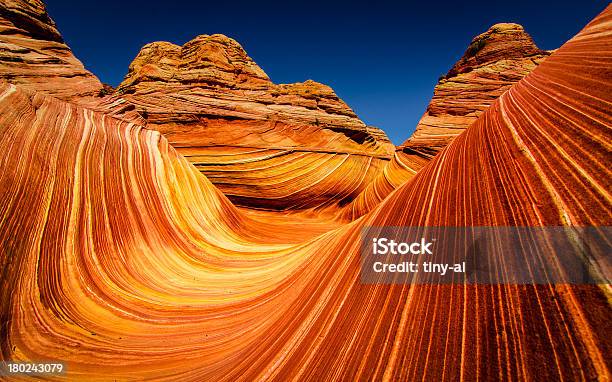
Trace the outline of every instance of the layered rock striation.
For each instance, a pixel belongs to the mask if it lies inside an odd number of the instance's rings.
[[[367,142],[372,152],[389,153],[389,142],[384,133],[378,129],[366,126],[344,102],[327,86],[311,80],[301,83],[275,85],[260,67],[253,61],[236,41],[223,35],[200,35],[182,46],[166,42],[156,42],[144,46],[129,68],[126,78],[118,88],[117,93],[129,98],[145,115],[150,126],[168,130],[176,125],[196,124],[213,120],[259,122],[272,126],[276,123],[291,126],[310,126],[343,133],[357,143]],[[296,146],[303,146],[306,142],[295,141]]]
[[[0,0],[0,79],[51,95],[66,100],[77,100],[82,97],[99,95],[104,87],[95,76],[84,68],[83,64],[75,57],[70,49],[64,42],[53,21],[47,13],[44,4],[39,0]]]
[[[327,86],[310,80],[292,84],[275,84],[235,40],[219,34],[199,36],[181,46],[165,42],[157,42],[146,45],[131,64],[127,75],[115,94],[126,99],[144,119],[147,127],[159,131],[235,203],[245,206],[267,209],[293,209],[320,208],[349,201],[366,187],[389,159],[394,147],[381,130],[367,125]]]
[[[355,218],[369,211],[400,185],[410,179],[455,138],[473,123],[508,89],[532,71],[549,56],[551,52],[539,49],[521,25],[510,23],[501,23],[494,25],[485,32],[474,38],[460,59],[436,85],[432,99],[412,136],[397,148],[391,161],[385,169],[342,213],[346,217]]]
[[[490,29],[474,38],[462,57],[438,83],[435,88],[433,97],[425,113],[419,122],[413,135],[403,145],[412,148],[425,147],[445,147],[451,140],[462,132],[490,107],[493,102],[513,85],[536,68],[541,62],[549,56],[550,52],[539,49],[521,25],[510,23],[494,24]]]
[[[76,59],[66,44],[40,1],[0,1],[0,79],[26,88],[53,96],[101,113],[163,133],[175,147],[203,172],[236,203],[246,207],[270,210],[325,208],[348,203],[370,183],[389,160],[394,148],[382,131],[364,124],[330,87],[313,81],[293,84],[274,84],[236,41],[221,35],[200,36],[182,46],[161,42],[149,44],[143,48],[130,67],[124,82],[116,90],[104,85]]]
[[[609,285],[463,285],[420,284],[424,276],[418,274],[415,284],[365,284],[360,279],[362,229],[374,226],[611,226],[612,82],[608,74],[612,64],[611,6],[531,73],[504,93],[477,121],[362,219],[320,233],[320,227],[252,219],[223,195],[158,132],[16,85],[0,83],[0,285],[0,360],[7,362],[38,362],[42,359],[63,360],[67,374],[57,377],[75,380],[139,379],[164,381],[345,380],[608,380],[610,375],[610,322]],[[504,271],[504,258],[490,259]]]

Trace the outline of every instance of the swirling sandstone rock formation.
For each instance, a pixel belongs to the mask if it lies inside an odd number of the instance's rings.
[[[0,84],[0,303],[0,355],[3,361],[63,360],[69,373],[53,379],[90,381],[119,379],[183,381],[322,380],[610,380],[611,356],[609,286],[534,285],[366,285],[359,278],[361,228],[370,225],[505,226],[612,225],[611,195],[612,85],[609,73],[612,66],[612,10],[611,6],[531,73],[501,96],[476,122],[371,212],[353,223],[332,227],[296,222],[251,217],[238,209],[158,132],[16,85]]]
[[[460,134],[491,106],[496,99],[548,57],[550,52],[539,49],[520,24],[501,23],[494,25],[485,32],[474,38],[462,57],[438,83],[434,90],[434,95],[425,113],[419,122],[413,135],[396,150],[393,157],[382,173],[370,183],[364,191],[343,210],[342,215],[351,218],[358,217],[369,211],[398,187],[411,178],[441,150]]]
[[[222,35],[200,36],[181,47],[168,43],[153,43],[144,47],[131,66],[128,75],[115,94],[111,94],[74,56],[63,40],[40,1],[0,1],[0,79],[82,105],[90,109],[162,132],[180,152],[188,158],[235,202],[241,205],[267,209],[299,209],[332,206],[346,203],[358,195],[385,165],[394,149],[382,130],[364,124],[344,102],[327,86],[311,81],[295,84],[275,85],[251,59],[237,42]],[[352,177],[345,176],[352,168],[360,172]]]
[[[70,49],[64,42],[54,23],[47,14],[43,3],[39,0],[0,0],[0,78],[19,85],[47,93],[62,99],[73,100],[85,96],[95,96],[104,88],[96,77],[84,68],[82,64],[72,53]]]
[[[181,47],[164,41],[145,45],[130,67],[127,76],[116,93],[129,101],[144,118],[148,127],[162,132],[167,139],[234,202],[245,206],[269,209],[301,209],[338,204],[352,199],[371,181],[389,159],[393,146],[381,130],[365,125],[345,103],[327,86],[310,80],[303,83],[277,85],[273,83],[237,42],[223,35],[201,35]],[[346,177],[354,168],[356,176]]]

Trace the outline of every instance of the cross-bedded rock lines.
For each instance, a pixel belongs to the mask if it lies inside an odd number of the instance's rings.
[[[221,381],[282,380],[605,380],[610,378],[610,285],[369,285],[359,282],[361,228],[368,226],[611,226],[611,130],[612,5],[582,31],[501,96],[473,124],[361,217],[350,222],[336,219],[344,206],[338,203],[293,212],[237,207],[197,167],[170,144],[164,133],[140,125],[136,114],[105,112],[104,106],[93,107],[93,101],[79,102],[19,83],[0,85],[0,229],[1,303],[0,350],[3,361],[62,360],[68,373],[47,378],[61,380],[217,380]],[[233,156],[281,158],[263,178],[274,177],[273,167],[284,168],[280,173],[308,172],[309,166],[332,166],[339,173],[329,179],[329,193],[338,193],[344,183],[366,178],[367,165],[341,165],[330,159],[299,159],[299,149],[212,146],[215,155]],[[255,182],[243,191],[265,199],[266,186],[252,192]],[[308,190],[308,182],[296,181],[299,189]]]

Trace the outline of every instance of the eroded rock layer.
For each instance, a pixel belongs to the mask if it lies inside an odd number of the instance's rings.
[[[181,47],[164,41],[145,45],[130,67],[129,72],[115,94],[127,100],[144,119],[148,128],[162,132],[177,149],[199,169],[234,202],[245,206],[268,209],[298,209],[318,207],[346,202],[361,192],[390,158],[393,147],[382,130],[365,125],[345,103],[327,86],[313,81],[291,84],[275,85],[235,40],[222,35],[201,35]]]
[[[445,76],[440,79],[434,90],[434,95],[425,113],[419,122],[413,135],[395,150],[394,156],[383,172],[351,203],[343,210],[342,215],[351,218],[358,217],[369,211],[399,186],[415,175],[440,151],[460,134],[492,105],[495,100],[517,82],[536,68],[551,53],[539,49],[520,24],[500,23],[474,38],[462,57]]]
[[[146,115],[147,122],[152,126],[169,129],[171,124],[183,125],[211,119],[281,122],[286,124],[310,126],[344,132],[355,141],[368,141],[373,152],[388,153],[388,139],[380,130],[367,127],[341,99],[328,86],[309,80],[303,83],[277,85],[272,83],[264,71],[253,61],[236,41],[225,36],[218,35],[201,35],[181,46],[165,42],[157,42],[146,45],[131,64],[127,76],[118,89],[118,93],[128,96]],[[265,136],[258,139],[265,140]]]
[[[1,353],[2,361],[63,360],[68,373],[55,379],[86,380],[133,379],[178,381],[327,380],[606,380],[611,377],[609,285],[372,285],[360,283],[360,230],[366,226],[507,226],[612,225],[611,199],[612,85],[612,9],[610,5],[599,17],[499,99],[475,123],[374,210],[357,221],[338,227],[283,222],[238,210],[198,170],[174,150],[160,133],[40,94],[32,94],[13,85],[0,84],[0,281]]]
[[[539,49],[520,24],[502,23],[493,26],[487,31],[474,38],[462,57],[438,83],[434,90],[434,95],[424,115],[417,126],[416,131],[404,145],[411,147],[419,147],[423,146],[443,148],[487,110],[493,102],[511,86],[535,69],[550,53]]]
[[[87,96],[97,96],[103,88],[99,80],[91,73],[84,68],[82,64],[72,53],[70,49],[64,42],[54,23],[46,12],[44,5],[40,0],[0,0],[0,79],[29,88],[47,93],[59,98],[69,100]]]

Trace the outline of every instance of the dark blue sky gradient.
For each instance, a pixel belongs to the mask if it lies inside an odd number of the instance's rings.
[[[276,83],[291,83],[311,79],[330,85],[365,122],[385,130],[394,143],[399,144],[411,134],[427,105],[439,76],[445,74],[466,49],[472,38],[496,22],[516,22],[522,24],[542,49],[555,49],[570,38],[607,5],[608,1],[557,1],[553,2],[525,1],[406,1],[233,1],[127,0],[83,1],[47,0],[48,11],[77,57],[104,82],[116,86],[121,82],[130,63],[144,44],[162,40],[182,45],[197,35],[220,33],[230,36],[240,42],[249,54]]]

